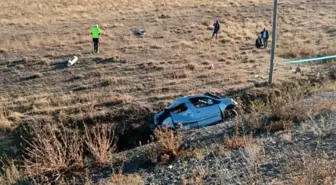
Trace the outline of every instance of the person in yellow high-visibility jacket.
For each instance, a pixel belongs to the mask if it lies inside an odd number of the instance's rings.
[[[91,35],[93,40],[94,46],[94,51],[95,53],[99,53],[98,47],[99,45],[99,38],[101,34],[101,31],[97,23],[96,25],[91,28]]]

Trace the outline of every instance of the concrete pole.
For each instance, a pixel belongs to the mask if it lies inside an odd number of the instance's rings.
[[[274,62],[275,53],[276,45],[276,32],[277,18],[277,14],[278,0],[274,0],[273,18],[272,31],[272,41],[271,56],[270,61],[269,78],[269,84],[272,84],[273,82],[273,78]]]

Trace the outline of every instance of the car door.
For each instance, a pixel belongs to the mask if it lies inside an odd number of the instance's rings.
[[[213,124],[221,121],[221,114],[218,101],[207,97],[193,97],[195,98],[190,98],[190,102],[193,106],[194,111],[195,113],[195,117],[197,118],[199,126],[205,126]]]
[[[180,103],[182,104],[178,105],[172,109],[171,109],[170,113],[174,123],[175,124],[181,123],[185,128],[193,128],[198,127],[198,123],[196,118],[192,110],[184,103]]]

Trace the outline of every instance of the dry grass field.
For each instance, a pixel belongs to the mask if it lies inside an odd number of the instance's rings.
[[[273,2],[269,0],[225,0],[221,1],[183,0],[95,0],[18,0],[0,3],[0,21],[1,25],[0,36],[0,126],[2,138],[6,138],[9,130],[19,130],[22,124],[62,123],[68,126],[82,126],[82,121],[89,124],[98,122],[109,123],[122,132],[130,128],[139,128],[151,119],[153,113],[160,110],[175,98],[182,95],[202,93],[209,91],[223,95],[232,90],[247,86],[253,82],[267,80],[268,75],[271,38],[268,49],[256,49],[253,44],[259,32],[266,26],[271,34]],[[303,73],[294,73],[296,66],[284,64],[285,60],[336,54],[336,0],[281,0],[279,3],[276,60],[274,78],[276,84],[302,78],[319,67],[311,64],[302,65]],[[99,54],[94,54],[90,34],[90,27],[95,24],[99,24],[102,30]],[[212,25],[217,18],[221,24],[219,39],[211,39]],[[145,36],[140,38],[132,35],[131,28],[143,28],[147,31]],[[78,63],[66,68],[66,62],[75,55],[79,57]],[[335,82],[327,88],[335,91]]]
[[[271,29],[272,9],[272,2],[259,0],[221,1],[125,1],[59,1],[55,2],[22,0],[18,2],[2,3],[0,16],[2,25],[0,47],[1,72],[2,78],[0,82],[2,103],[7,107],[26,116],[50,114],[54,112],[62,112],[67,115],[90,107],[97,111],[105,111],[106,105],[139,102],[143,105],[150,105],[159,101],[171,100],[176,96],[207,91],[220,92],[267,78],[270,49],[258,50],[254,48],[254,41],[258,32],[264,27]],[[278,42],[275,80],[279,82],[290,78],[295,67],[282,64],[284,58],[302,58],[336,53],[335,48],[335,1],[314,2],[316,1],[281,1],[279,7]],[[97,23],[102,27],[101,47],[99,56],[92,54],[92,45],[89,33],[90,26]],[[215,18],[219,19],[222,27],[218,40],[211,40],[211,27]],[[144,38],[138,38],[131,34],[132,27],[145,28],[148,33]],[[63,68],[62,63],[70,59],[75,55],[79,56],[79,62],[70,68]],[[304,71],[314,70],[310,65]],[[214,69],[209,69],[210,64],[214,64]]]

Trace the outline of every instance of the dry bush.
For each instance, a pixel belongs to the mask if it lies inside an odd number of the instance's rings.
[[[275,119],[281,120],[298,121],[303,121],[309,118],[308,111],[309,113],[310,106],[304,103],[302,99],[304,95],[300,92],[295,91],[297,92],[294,92],[277,97],[269,104],[271,112],[271,116]]]
[[[8,120],[13,121],[15,124],[15,122],[19,122],[23,116],[24,115],[18,112],[10,112],[9,117],[8,115]]]
[[[48,58],[42,58],[41,61],[43,65],[50,66],[52,64],[52,60]]]
[[[83,144],[83,140],[80,136],[79,131],[69,130],[61,125],[59,129],[50,124],[41,124],[32,126],[26,129],[30,137],[29,141],[25,138],[23,138],[27,145],[27,146],[24,150],[25,156],[24,163],[23,167],[25,168],[26,175],[31,176],[40,175],[46,173],[50,173],[61,174],[66,171],[82,169],[84,167]]]
[[[282,57],[287,58],[303,58],[316,57],[317,55],[317,51],[315,46],[313,45],[298,43],[292,43],[294,44],[287,49],[286,49],[282,55]]]
[[[227,135],[224,136],[224,142],[227,148],[232,149],[236,149],[241,147],[245,147],[251,144],[253,140],[253,136],[251,134],[247,135],[241,135],[238,130],[239,116],[237,116],[236,119],[234,126],[234,134],[231,138]]]
[[[177,157],[181,151],[183,139],[182,137],[183,136],[178,133],[175,134],[174,131],[167,129],[155,129],[154,134],[155,138],[158,139],[157,148],[157,153],[159,158],[159,162],[166,163],[171,159]]]
[[[3,174],[4,175],[0,176],[0,184],[15,184],[20,178],[21,180],[22,175],[17,166],[13,160],[3,159],[2,158],[1,163],[5,163],[4,164],[2,168]]]
[[[336,81],[332,80],[329,80],[325,82],[312,88],[312,93],[321,92],[327,92],[336,91]]]
[[[294,122],[301,122],[329,112],[336,110],[336,103],[334,102],[323,99],[306,99],[306,94],[310,94],[312,92],[318,92],[312,88],[310,84],[303,84],[298,87],[288,87],[283,90],[280,96],[272,96],[266,100],[259,100],[253,101],[249,103],[250,113],[247,113],[243,111],[240,114],[243,118],[249,129],[263,131],[267,130],[268,131],[291,130],[294,126]]]
[[[115,151],[116,149],[116,139],[114,135],[114,131],[111,125],[105,125],[97,125],[89,128],[85,125],[85,143],[87,148],[90,152],[94,158],[97,164],[102,167],[107,165],[111,160],[111,153]]]
[[[112,175],[106,184],[121,185],[144,185],[145,183],[143,177],[142,177],[138,174],[133,174],[125,175],[120,173],[118,174],[112,174]]]
[[[185,67],[188,69],[192,71],[194,71],[196,68],[197,67],[195,63],[190,63]]]
[[[11,128],[12,124],[12,123],[8,120],[7,111],[3,104],[0,101],[0,129],[6,129]]]
[[[330,161],[323,159],[315,158],[317,159],[307,159],[302,168],[300,171],[300,175],[299,175],[292,177],[293,183],[296,185],[314,185],[318,184],[331,185],[336,182],[336,169],[334,165]]]
[[[311,116],[315,116],[328,113],[331,112],[336,111],[336,103],[335,101],[323,100],[317,100],[316,102],[315,100],[313,107],[311,109]]]
[[[227,147],[227,148],[231,149],[235,149],[243,147],[245,147],[251,144],[253,140],[253,136],[251,135],[243,136],[239,136],[235,135],[231,138],[228,136],[224,136],[224,142]]]
[[[292,92],[284,93],[280,96],[276,97],[272,97],[271,101],[264,102],[260,100],[250,102],[251,113],[245,116],[243,114],[244,120],[247,124],[247,126],[253,130],[264,130],[273,131],[291,129],[294,121],[303,121],[308,119],[311,108],[311,106],[306,104],[302,99],[305,95],[299,91],[294,91]]]
[[[320,56],[324,56],[333,55],[336,53],[336,47],[332,44],[328,44],[327,46],[320,49],[319,54]]]

